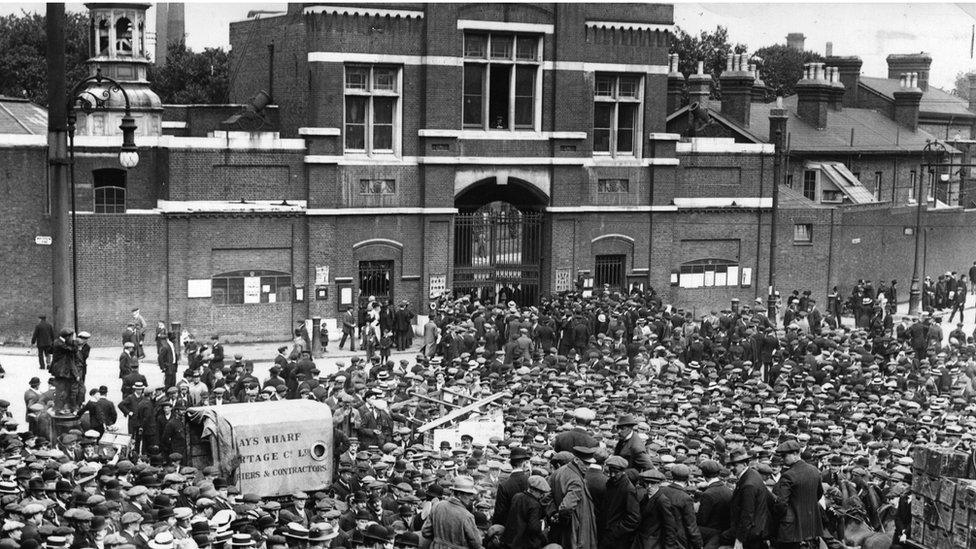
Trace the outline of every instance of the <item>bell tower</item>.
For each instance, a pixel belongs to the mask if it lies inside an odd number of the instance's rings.
[[[151,5],[147,3],[86,3],[90,17],[90,57],[87,61],[91,77],[100,71],[102,75],[116,80],[124,87],[129,99],[132,114],[137,126],[136,135],[149,136],[161,135],[162,104],[157,94],[151,90],[147,78],[147,72],[151,62],[147,56],[146,45],[146,11]],[[77,135],[117,135],[121,133],[119,127],[125,108],[125,98],[121,90],[116,89],[106,81],[99,85],[95,83],[87,89],[95,101],[104,101],[105,109],[90,113],[78,112]]]

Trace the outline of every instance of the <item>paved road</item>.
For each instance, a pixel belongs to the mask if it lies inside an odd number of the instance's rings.
[[[11,401],[11,411],[16,419],[23,422],[26,412],[23,396],[31,377],[40,376],[43,389],[47,381],[46,372],[39,371],[35,350],[21,347],[0,347],[0,361],[7,373],[5,378],[0,380],[0,398]],[[88,389],[104,385],[109,388],[109,399],[118,404],[121,397],[118,375],[118,356],[121,351],[118,347],[95,347],[89,361]],[[262,343],[258,344],[225,344],[225,356],[231,360],[236,353],[242,353],[244,358],[255,361],[255,373],[261,380],[267,376],[278,346],[286,343]],[[343,361],[347,364],[352,353],[335,349],[338,342],[333,342],[329,353],[314,362],[325,373],[335,372],[336,362]],[[140,370],[147,378],[150,387],[162,385],[163,376],[156,364],[155,349],[146,348],[147,355]],[[970,296],[965,315],[964,331],[971,335],[976,323],[976,299]],[[419,350],[419,338],[414,338],[414,348],[407,352],[393,354],[392,359],[412,359]],[[943,322],[942,326],[946,338],[956,325]],[[907,314],[907,304],[902,304],[898,311],[899,315]],[[118,428],[125,431],[125,419],[120,417]],[[852,325],[853,321],[850,317],[844,319],[845,325]],[[27,425],[21,424],[20,429],[25,429]],[[943,318],[948,320],[948,313]]]
[[[45,388],[49,376],[39,368],[35,349],[20,347],[0,347],[0,363],[6,371],[6,377],[0,380],[0,398],[11,402],[10,410],[18,421],[22,422],[18,429],[26,429],[25,421],[26,411],[23,395],[28,387],[30,378],[36,376],[41,379],[41,389]],[[89,359],[89,369],[86,390],[104,385],[109,389],[108,398],[117,404],[121,398],[121,385],[118,375],[118,357],[122,349],[118,348],[94,348]],[[245,360],[255,360],[255,375],[261,379],[266,379],[278,346],[287,344],[283,342],[256,344],[228,344],[224,346],[228,362],[232,362],[235,354],[242,354]],[[141,361],[140,372],[146,376],[149,387],[162,386],[163,375],[157,365],[154,348],[146,347],[147,357]],[[331,351],[315,361],[317,367],[325,373],[335,372],[337,362],[349,363],[349,358],[354,355],[348,351],[338,351],[333,342]],[[415,337],[415,344],[411,351],[401,353],[395,352],[390,356],[393,360],[412,359],[420,348]],[[121,432],[125,432],[126,420],[120,416],[117,426]],[[181,373],[185,366],[185,356],[180,367]],[[364,357],[365,353],[357,352],[356,356]]]

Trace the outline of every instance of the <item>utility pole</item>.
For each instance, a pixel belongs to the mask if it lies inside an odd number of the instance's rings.
[[[72,275],[68,259],[70,255],[69,243],[71,239],[67,208],[71,198],[68,192],[67,127],[65,40],[65,3],[47,3],[46,9],[48,104],[48,181],[53,239],[52,256],[52,299],[54,326],[58,330],[70,327],[74,331],[77,327],[77,311],[74,311],[69,293]]]
[[[777,221],[779,201],[779,185],[782,178],[782,164],[784,152],[784,136],[786,128],[787,118],[786,112],[782,105],[782,96],[777,97],[776,108],[771,109],[769,117],[770,131],[770,136],[773,140],[774,146],[772,196],[772,203],[770,229],[767,312],[769,320],[774,326],[778,326],[777,313],[777,301],[775,295],[775,278],[776,270],[775,266],[777,251]]]

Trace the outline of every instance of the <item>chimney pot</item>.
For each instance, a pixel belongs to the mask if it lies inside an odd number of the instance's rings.
[[[697,74],[699,75],[703,75],[704,73],[703,66],[704,68],[704,62],[702,61],[698,61],[697,64]]]
[[[727,55],[726,72],[731,72],[733,69],[733,58],[734,54],[730,53]]]

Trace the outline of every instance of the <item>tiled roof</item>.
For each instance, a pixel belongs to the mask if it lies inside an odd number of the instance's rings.
[[[827,117],[827,128],[819,130],[800,119],[796,113],[797,97],[793,95],[784,99],[783,103],[788,115],[787,129],[790,152],[901,153],[921,152],[928,140],[935,140],[934,136],[921,130],[911,131],[880,112],[868,109],[845,108],[841,111],[829,111]],[[769,114],[776,104],[752,103],[749,132],[769,142]],[[950,152],[958,152],[950,147]]]
[[[821,204],[808,199],[799,192],[786,185],[779,185],[779,198],[778,207],[788,209],[830,209],[832,206]]]
[[[943,114],[976,118],[976,114],[969,110],[967,101],[937,88],[930,87],[923,94],[919,108],[921,113]],[[860,76],[860,84],[870,89],[893,101],[895,91],[900,90],[900,80],[874,77]]]
[[[0,134],[15,134],[44,135],[47,131],[47,112],[44,108],[23,99],[0,96]]]
[[[836,189],[843,193],[851,203],[860,204],[877,202],[871,192],[864,187],[853,173],[841,162],[825,161],[824,162],[812,163],[808,166],[819,168]]]

